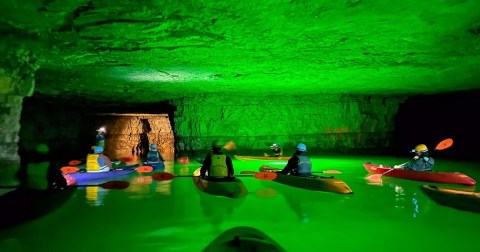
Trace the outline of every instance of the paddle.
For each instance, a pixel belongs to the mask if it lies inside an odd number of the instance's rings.
[[[166,181],[171,180],[178,177],[197,177],[199,176],[191,175],[176,175],[166,172],[157,172],[153,174],[152,173],[152,178],[156,181]],[[233,177],[250,177],[252,176],[248,176],[237,175]],[[267,179],[265,180],[270,180],[275,179],[273,178],[271,179]],[[269,176],[272,177],[272,175]],[[276,173],[275,176],[276,178]]]
[[[71,166],[73,166],[78,165],[82,163],[82,161],[78,160],[72,160],[70,161],[69,161],[68,165]]]
[[[116,189],[120,190],[125,189],[129,187],[130,183],[126,181],[111,181],[100,184],[84,185],[75,185],[75,184],[68,186],[71,187],[86,187],[97,186],[101,187],[105,189]],[[0,186],[0,188],[16,189],[19,186]]]
[[[315,173],[332,174],[341,174],[341,172],[336,170],[327,170],[323,171],[312,172],[310,173]],[[241,171],[240,174],[254,174],[259,172],[251,171]]]
[[[79,172],[81,170],[77,167],[71,166],[63,166],[65,167],[61,167],[62,174],[63,173],[67,173],[66,174]],[[148,173],[153,171],[153,167],[151,166],[141,166],[134,169],[135,170],[140,173]],[[122,169],[114,169],[117,170],[124,170]]]
[[[452,146],[453,144],[453,139],[449,138],[443,140],[437,144],[434,150],[444,150]],[[372,181],[381,180],[381,177],[386,174],[396,169],[394,168],[392,168],[387,171],[381,174],[376,174],[368,176],[367,179]],[[400,165],[401,166],[402,166],[410,162],[407,162]]]
[[[119,190],[125,189],[129,187],[130,183],[126,181],[110,181],[101,184],[95,185],[74,185],[72,186],[83,187],[98,186],[104,188],[104,189]]]

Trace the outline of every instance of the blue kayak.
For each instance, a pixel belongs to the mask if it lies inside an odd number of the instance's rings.
[[[97,182],[107,180],[111,180],[112,178],[116,178],[126,176],[136,172],[134,169],[126,169],[122,170],[116,170],[105,172],[86,172],[84,171],[68,174],[75,179],[76,183],[76,185],[89,185],[93,183],[91,182]]]

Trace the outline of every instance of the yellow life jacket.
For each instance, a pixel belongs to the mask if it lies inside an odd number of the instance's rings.
[[[38,163],[29,163],[27,166],[27,185],[29,189],[45,190],[48,189],[48,170],[50,163],[48,162],[42,162]]]
[[[98,162],[99,154],[88,154],[87,157],[86,164],[86,168],[87,172],[90,171],[98,171],[100,170],[100,166]]]
[[[212,161],[211,166],[209,172],[209,177],[227,177],[228,175],[228,169],[226,163],[226,155],[217,155],[215,154],[211,156]]]

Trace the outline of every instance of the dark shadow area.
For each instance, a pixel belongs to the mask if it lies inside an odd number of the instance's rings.
[[[33,147],[40,143],[47,144],[50,149],[51,162],[65,163],[71,160],[83,157],[91,151],[91,146],[95,144],[95,139],[96,131],[106,116],[97,116],[103,114],[168,114],[170,124],[174,130],[173,119],[175,108],[167,102],[162,102],[151,104],[130,104],[126,103],[112,104],[107,104],[96,101],[75,101],[45,96],[36,93],[35,95],[24,99],[20,123],[21,127],[19,134],[20,138],[19,143],[19,153],[22,158],[28,160]],[[152,130],[147,120],[142,119],[143,129],[145,134],[141,135],[143,141],[138,143],[138,151],[144,153],[148,148],[149,143],[144,136]],[[114,121],[119,118],[115,116],[108,116],[109,120]],[[107,131],[107,140],[110,132]]]
[[[396,127],[394,138],[395,154],[401,156],[408,156],[410,151],[415,145],[423,143],[428,146],[432,156],[451,159],[474,160],[480,160],[480,155],[478,155],[478,145],[480,142],[480,124],[478,120],[480,104],[480,90],[466,92],[458,92],[445,94],[431,95],[421,95],[409,98],[404,103],[400,105],[396,120]],[[448,149],[440,151],[433,151],[436,145],[445,138],[452,138],[454,142],[453,146]]]

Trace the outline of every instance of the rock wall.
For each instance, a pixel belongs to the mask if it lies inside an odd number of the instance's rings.
[[[394,129],[394,120],[399,104],[404,99],[397,97],[351,96],[344,95],[280,96],[257,98],[250,97],[206,96],[171,100],[171,104],[177,107],[175,114],[176,149],[180,153],[193,154],[198,150],[208,149],[212,140],[217,139],[226,141],[233,140],[237,145],[237,151],[258,150],[268,150],[268,146],[275,142],[279,142],[287,152],[293,151],[297,143],[302,142],[306,144],[310,150],[317,150],[343,152],[371,149],[387,149],[391,146],[392,133]]]
[[[168,115],[164,114],[126,114],[122,115],[98,116],[93,120],[95,125],[106,127],[107,132],[105,148],[105,154],[112,158],[119,158],[132,155],[137,156],[143,156],[148,152],[149,144],[156,144],[157,148],[164,159],[169,160],[174,160],[174,135],[170,123]]]
[[[0,41],[0,185],[18,185],[15,174],[19,167],[20,161],[20,157],[18,154],[18,143],[19,139],[18,134],[20,130],[20,120],[22,107],[23,97],[31,96],[34,89],[34,78],[35,72],[38,68],[36,61],[36,56],[28,49],[16,43],[14,39],[4,36]]]

